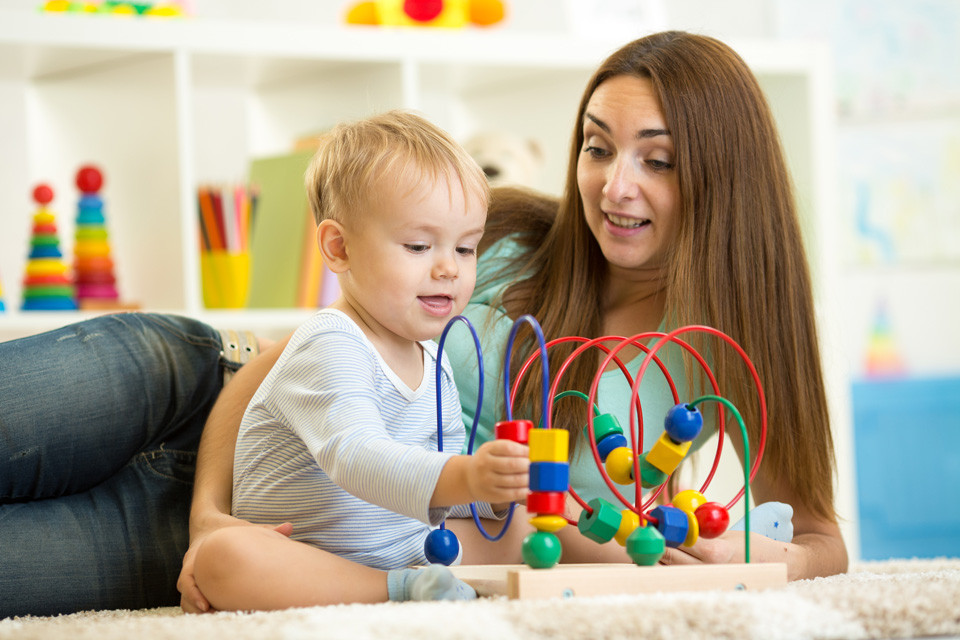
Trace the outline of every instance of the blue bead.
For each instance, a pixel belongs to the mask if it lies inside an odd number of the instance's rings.
[[[686,513],[675,507],[671,506],[658,506],[651,511],[650,515],[658,520],[657,529],[666,541],[666,545],[673,548],[679,547],[686,539],[688,531],[689,523]]]
[[[531,462],[529,469],[529,487],[531,492],[566,492],[569,487],[569,464],[565,462]]]
[[[664,423],[665,430],[674,442],[680,443],[692,441],[700,434],[703,423],[702,413],[695,407],[691,408],[684,402],[671,408],[666,415]]]
[[[432,530],[425,539],[424,546],[424,552],[428,561],[433,564],[442,564],[448,566],[454,562],[459,554],[460,547],[459,542],[455,534],[451,531],[445,528]]]
[[[603,438],[597,445],[597,450],[600,457],[601,461],[605,462],[610,452],[619,447],[629,447],[625,436],[621,433],[611,433]]]

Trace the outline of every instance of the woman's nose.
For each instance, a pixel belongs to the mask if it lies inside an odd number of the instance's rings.
[[[616,202],[636,197],[639,191],[639,175],[632,160],[620,155],[609,167],[606,182],[603,188],[603,194],[606,199],[612,202]]]

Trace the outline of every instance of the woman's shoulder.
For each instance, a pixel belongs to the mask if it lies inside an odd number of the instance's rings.
[[[517,235],[509,235],[496,241],[482,253],[478,260],[476,286],[471,302],[488,303],[498,296],[506,286],[518,277],[519,262],[527,255],[528,249],[521,243]]]

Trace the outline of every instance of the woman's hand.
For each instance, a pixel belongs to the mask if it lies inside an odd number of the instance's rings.
[[[194,573],[194,561],[198,550],[207,536],[218,529],[230,526],[259,526],[273,530],[289,537],[292,532],[293,527],[291,523],[284,523],[278,526],[268,525],[255,525],[226,514],[219,514],[211,518],[204,529],[195,533],[192,537],[190,545],[184,557],[182,568],[176,587],[181,594],[181,608],[186,613],[200,613],[213,612],[209,602],[203,595],[196,584]]]
[[[700,538],[692,547],[681,546],[677,548],[668,548],[659,563],[666,565],[693,564],[725,564],[745,562],[744,531],[728,531],[719,537],[711,539]],[[787,562],[790,555],[796,554],[799,550],[795,544],[776,541],[756,533],[751,533],[750,542],[751,562]]]

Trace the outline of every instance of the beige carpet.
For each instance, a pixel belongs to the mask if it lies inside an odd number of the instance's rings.
[[[91,612],[51,618],[21,618],[0,620],[0,640],[19,640],[59,638],[108,640],[134,638],[143,640],[213,638],[236,640],[271,638],[297,639],[304,638],[359,640],[370,638],[395,638],[505,640],[533,638],[545,640],[642,638],[646,639],[715,638],[758,639],[960,637],[960,559],[943,560],[909,560],[858,564],[846,575],[791,583],[785,587],[765,591],[660,593],[634,596],[608,596],[529,601],[486,599],[465,603],[418,603],[322,607],[265,613],[188,616],[173,608],[132,611]]]

